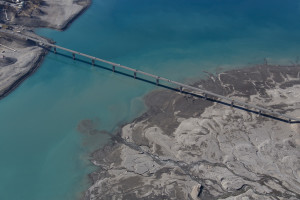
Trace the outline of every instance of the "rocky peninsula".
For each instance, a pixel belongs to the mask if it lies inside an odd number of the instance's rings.
[[[1,29],[8,29],[18,33],[21,33],[43,41],[52,42],[47,39],[40,36],[34,33],[34,28],[42,27],[63,30],[91,4],[91,0],[29,0],[27,1],[18,1],[19,3],[15,1],[0,1],[0,9],[5,12],[0,13],[0,19]],[[37,45],[31,42],[19,39],[0,31],[0,49],[1,53],[0,58],[0,99],[6,96],[39,67],[48,51],[44,48]]]
[[[278,199],[283,200],[288,199],[293,200],[300,199],[300,124],[284,122],[242,110],[210,100],[206,100],[187,93],[176,92],[165,89],[161,89],[148,94],[145,98],[145,102],[148,107],[148,111],[138,118],[123,127],[107,146],[94,152],[92,156],[92,161],[99,169],[90,175],[93,183],[85,195],[85,200],[108,199],[202,199],[239,200],[260,199],[269,200]],[[194,84],[201,88],[247,102],[271,108],[277,111],[300,118],[300,66],[279,66],[261,65],[253,67],[233,70],[210,76]]]

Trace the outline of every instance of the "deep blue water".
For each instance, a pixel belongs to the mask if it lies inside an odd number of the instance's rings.
[[[92,6],[64,32],[45,29],[36,30],[39,34],[54,39],[59,45],[139,69],[162,76],[185,82],[192,78],[203,77],[203,70],[211,72],[262,63],[265,56],[272,64],[290,64],[297,61],[297,56],[300,56],[300,0],[276,0],[261,1],[255,0],[172,0],[94,0]],[[94,169],[88,160],[88,153],[106,143],[109,136],[104,135],[88,136],[78,132],[77,127],[82,119],[92,119],[99,130],[113,131],[121,124],[128,122],[145,110],[142,100],[143,95],[157,87],[155,86],[101,69],[72,59],[50,53],[46,58],[40,69],[11,94],[0,102],[0,199],[21,200],[65,200],[77,198],[88,186],[87,174]]]

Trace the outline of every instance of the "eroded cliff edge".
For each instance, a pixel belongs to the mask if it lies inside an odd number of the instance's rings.
[[[91,174],[93,184],[86,193],[85,199],[204,199],[300,199],[300,124],[295,123],[291,124],[269,118],[189,95],[163,89],[151,93],[144,98],[149,109],[145,114],[123,127],[119,134],[113,138],[109,145],[93,153],[92,158],[95,165],[99,166],[99,170]],[[233,70],[212,76],[195,84],[200,87],[210,91],[274,109],[296,117],[300,117],[300,66],[264,66]]]

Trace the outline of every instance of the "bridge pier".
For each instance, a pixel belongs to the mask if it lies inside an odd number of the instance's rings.
[[[92,60],[92,64],[94,67],[95,63],[95,60],[93,58]]]
[[[136,79],[136,72],[134,72],[134,79]]]
[[[258,115],[260,116],[262,113],[261,109],[260,111],[259,109]]]
[[[184,92],[183,91],[183,87],[181,85],[180,87],[180,93]]]
[[[57,50],[61,52],[61,51],[65,51],[69,54],[73,54],[72,55],[73,60],[75,60],[75,54],[85,57],[91,61],[94,66],[96,60],[102,62],[100,63],[105,63],[112,66],[112,71],[115,72],[115,67],[119,67],[126,70],[131,71],[128,73],[137,72],[141,74],[145,75],[151,79],[154,84],[154,78],[156,81],[156,85],[159,85],[159,78],[163,81],[167,81],[176,85],[177,89],[179,87],[180,92],[182,92],[185,87],[189,92],[190,90],[199,92],[202,96],[203,99],[207,100],[211,100],[211,101],[219,99],[224,100],[229,105],[236,108],[245,110],[245,111],[257,113],[259,115],[283,120],[287,123],[300,123],[300,118],[278,113],[276,110],[272,110],[268,108],[261,107],[236,100],[228,99],[228,97],[216,94],[212,92],[204,90],[199,88],[184,84],[169,80],[165,78],[157,76],[158,75],[151,74],[131,68],[105,60],[101,59],[69,49],[63,47],[58,45],[51,44],[47,42],[36,39],[29,36],[24,35],[20,34],[7,30],[2,30],[1,28],[0,32],[5,33],[9,33],[13,35],[27,40],[28,41],[32,41],[36,43],[36,45],[53,47],[53,53],[57,53]],[[268,64],[266,59],[265,65]],[[134,75],[136,79],[136,74],[134,74]],[[235,104],[235,100],[237,103]]]

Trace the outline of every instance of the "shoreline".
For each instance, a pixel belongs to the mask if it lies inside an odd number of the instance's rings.
[[[39,55],[38,59],[32,66],[28,72],[23,75],[23,76],[18,79],[6,90],[0,95],[0,100],[1,100],[6,97],[16,89],[17,89],[19,85],[20,85],[28,78],[36,72],[42,64],[46,55],[48,54],[48,51],[46,50],[45,49],[43,53]]]
[[[5,88],[3,89],[5,90],[0,91],[0,100],[6,97],[14,91],[21,84],[28,78],[36,72],[42,64],[46,56],[46,55],[50,52],[45,49],[43,49],[41,53],[38,54],[37,62],[36,60],[31,66],[26,66],[30,69],[18,78],[11,84]],[[86,3],[80,11],[64,20],[62,24],[61,28],[58,28],[47,25],[48,26],[42,26],[36,27],[30,26],[25,28],[28,28],[28,31],[34,31],[31,34],[34,36],[45,39],[46,40],[50,40],[39,35],[34,32],[35,27],[36,28],[48,28],[53,29],[59,31],[64,31],[71,26],[72,23],[86,11],[91,6],[92,2],[92,0],[85,0]],[[18,25],[14,25],[17,27],[18,29]]]
[[[99,150],[98,155],[96,155],[98,150],[92,153],[92,157],[95,156],[99,156],[99,152],[103,150],[105,155],[109,155],[113,151],[117,150],[122,145],[130,146],[131,148],[136,150],[138,153],[150,156],[152,154],[139,147],[144,145],[144,138],[141,138],[139,142],[142,143],[137,145],[133,145],[127,142],[126,138],[122,138],[122,130],[126,125],[130,124],[134,124],[141,121],[146,120],[149,116],[157,114],[158,110],[148,108],[146,112],[129,123],[127,123],[119,127],[116,135],[113,135],[111,140],[109,144],[105,145],[104,147]],[[8,95],[16,89],[21,83],[36,72],[43,62],[45,57],[49,52],[45,50],[39,57],[30,70],[15,82],[12,87],[5,91],[3,95],[0,95],[0,100]],[[70,19],[63,27],[62,29],[53,29],[63,31],[70,27],[73,22],[90,7],[92,2],[93,1],[89,0],[89,5],[72,17]],[[202,113],[197,113],[197,116],[191,115],[191,116],[196,117],[200,115],[209,107],[213,106],[214,103],[202,102],[204,104],[208,104],[205,106],[201,106]],[[151,98],[156,92],[161,93],[161,91],[155,91],[151,92],[145,96],[145,101],[151,102]],[[205,196],[207,193],[205,185],[203,194],[202,192],[203,186],[201,185],[195,190],[199,190],[198,195],[204,194]],[[97,174],[98,179],[94,178],[92,172],[89,176],[92,181],[93,185],[98,181],[101,176]],[[159,127],[164,131],[170,129],[176,129],[177,123],[173,122],[175,125],[171,123],[173,125],[170,127]],[[186,96],[184,100],[188,101],[194,101],[194,97]],[[243,192],[247,190],[244,186],[240,188]],[[194,85],[198,85],[203,81],[200,81],[193,84]],[[193,184],[198,181],[192,179],[188,181],[194,181]],[[182,118],[189,116],[189,114],[185,114]],[[178,165],[185,164],[180,162],[177,163]],[[95,166],[99,165],[96,161]],[[238,195],[242,194],[237,192],[236,194]],[[164,120],[163,123],[168,124]],[[153,156],[153,161],[156,158]],[[158,107],[157,104],[153,106]],[[110,170],[109,168],[103,169]],[[201,192],[199,191],[202,186]],[[234,69],[229,71],[235,71]],[[102,177],[106,177],[104,174]],[[178,93],[174,92],[176,95]],[[243,95],[240,96],[243,97]]]
[[[119,198],[126,198],[130,196],[131,199],[150,198],[183,199],[181,196],[173,196],[164,190],[164,183],[175,179],[180,187],[175,186],[171,191],[185,196],[184,199],[214,198],[226,199],[231,196],[262,198],[267,197],[257,190],[266,185],[255,184],[240,188],[240,182],[249,185],[248,179],[259,180],[259,176],[252,174],[232,161],[226,164],[229,155],[217,156],[224,154],[218,150],[210,149],[207,145],[202,147],[203,142],[195,146],[185,149],[180,145],[177,147],[175,138],[180,141],[178,137],[184,138],[181,142],[193,143],[197,140],[204,140],[206,130],[215,131],[213,127],[207,126],[202,123],[210,123],[214,126],[228,120],[234,119],[240,123],[251,124],[252,129],[265,130],[272,124],[279,127],[276,133],[286,136],[281,130],[291,130],[297,142],[297,131],[300,127],[298,124],[292,125],[243,111],[235,109],[194,97],[167,90],[155,90],[146,95],[144,99],[148,109],[145,113],[121,127],[112,137],[108,144],[91,154],[91,161],[99,169],[88,176],[93,184],[86,193],[84,199]],[[210,88],[214,93],[225,87],[225,94],[251,101],[263,102],[278,110],[283,109],[291,113],[290,106],[297,109],[292,111],[300,114],[300,107],[293,106],[294,101],[300,103],[296,98],[291,103],[283,101],[285,95],[289,95],[289,90],[296,86],[295,92],[300,84],[300,66],[269,66],[265,65],[231,70],[197,81],[192,85],[200,85],[205,88]],[[203,127],[202,134],[194,136],[193,130],[200,127],[188,128],[193,136],[189,136],[199,138],[189,141],[187,134],[177,135],[179,129],[186,120],[190,127],[193,120],[197,120]],[[280,188],[293,195],[286,195],[290,197],[300,197],[300,192],[295,189],[287,189],[285,185],[290,183],[271,174],[284,183],[276,186],[268,186],[268,188],[275,197],[279,197],[276,191]],[[212,176],[204,178],[209,172],[208,167],[214,169],[216,174],[223,173],[224,180],[228,180],[232,186],[227,186],[221,181]],[[250,77],[258,83],[253,85],[251,79],[246,83],[239,84],[244,76]],[[275,97],[270,96],[279,85],[279,90],[286,93]],[[195,173],[193,166],[203,167],[204,173]],[[201,147],[204,155],[211,151],[211,155],[207,155],[199,160],[199,155],[203,154],[199,151],[197,146]],[[242,127],[233,124],[227,128],[243,131]],[[260,175],[270,181],[267,177],[271,175],[265,172]],[[111,192],[106,191],[106,185],[111,185]],[[175,103],[171,107],[168,99],[173,99]],[[234,175],[239,182],[228,178]],[[206,179],[217,183],[212,185],[206,181]],[[157,189],[154,185],[161,185],[162,189]],[[229,113],[235,117],[226,118]],[[267,80],[274,75],[272,82]],[[261,77],[268,82],[259,81]],[[172,149],[174,145],[181,150]],[[242,173],[249,178],[243,179]],[[244,144],[237,141],[237,145]],[[223,191],[216,188],[223,187]],[[145,191],[152,190],[150,194]],[[209,140],[204,142],[211,144]],[[260,169],[254,167],[254,171]],[[165,174],[167,169],[169,175]],[[215,116],[210,119],[210,115]],[[232,170],[237,172],[232,174]],[[290,176],[284,172],[285,176]],[[139,183],[139,188],[135,182]],[[241,159],[238,155],[237,159]]]
[[[120,141],[120,139],[123,140],[122,135],[122,130],[126,125],[135,123],[139,121],[142,121],[146,119],[150,116],[152,112],[155,112],[152,107],[153,105],[151,101],[152,101],[152,97],[157,93],[163,93],[163,90],[174,93],[176,95],[181,93],[178,91],[173,91],[168,89],[162,88],[157,88],[159,89],[155,89],[144,95],[142,99],[146,106],[146,110],[131,121],[122,123],[123,124],[118,125],[117,129],[111,134],[111,138],[107,145],[98,149],[91,153],[91,155],[95,153],[96,151],[111,147],[115,145],[116,144],[111,144]],[[196,86],[208,84],[205,86],[209,86],[209,82],[212,77],[216,77],[217,75],[225,73],[238,72],[245,70],[249,70],[259,68],[263,68],[274,67],[281,68],[285,67],[292,68],[300,68],[300,65],[266,65],[262,65],[248,66],[248,67],[226,70],[223,72],[219,72],[215,74],[210,73],[208,77],[204,78],[201,78],[197,81],[195,81],[195,78],[191,79],[194,82],[191,82],[191,86]],[[215,103],[216,103],[214,99],[208,99],[204,101],[206,101],[208,105],[200,106],[204,109],[211,106]],[[235,94],[236,96],[245,97],[250,96],[249,92],[248,94],[244,95],[245,94]],[[191,93],[187,92],[186,96],[189,96],[186,98],[191,98]],[[300,83],[300,79],[299,79],[298,83],[299,85]],[[236,108],[237,110],[241,110],[242,109]],[[218,92],[216,91],[214,90],[214,92]],[[186,81],[189,82],[189,80]],[[224,92],[223,95],[225,95]]]
[[[87,0],[87,5],[79,12],[68,20],[63,27],[64,28],[58,29],[54,29],[60,31],[64,31],[70,27],[74,21],[87,11],[92,4],[93,3],[92,0]]]

